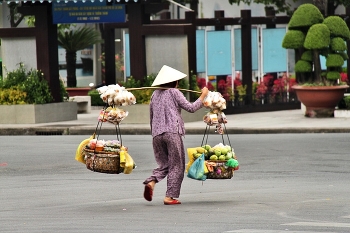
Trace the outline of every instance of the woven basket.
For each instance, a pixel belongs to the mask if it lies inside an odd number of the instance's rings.
[[[105,173],[116,174],[122,173],[124,169],[120,167],[120,161],[119,152],[114,152],[96,151],[88,149],[83,149],[83,152],[85,156],[87,169],[88,169],[95,172]]]
[[[232,178],[234,173],[234,169],[229,167],[226,167],[225,164],[228,161],[226,160],[207,160],[205,161],[216,163],[216,166],[213,167],[214,170],[213,171],[206,174],[207,175],[207,179],[230,179]]]

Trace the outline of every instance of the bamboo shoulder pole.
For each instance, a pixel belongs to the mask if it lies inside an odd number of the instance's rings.
[[[139,88],[126,88],[125,90],[129,91],[138,90],[153,89],[168,89],[170,88],[160,87],[141,87]],[[178,87],[178,90],[183,91],[195,93],[200,94],[202,93],[198,91],[196,91],[185,89],[179,89]]]

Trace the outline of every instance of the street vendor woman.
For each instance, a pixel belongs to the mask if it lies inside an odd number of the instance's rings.
[[[181,91],[177,90],[178,81],[188,76],[180,71],[165,65],[161,68],[152,85],[170,89],[159,89],[155,90],[151,98],[150,107],[150,120],[151,132],[153,139],[153,147],[155,160],[159,166],[153,170],[151,177],[150,175],[143,183],[145,185],[144,192],[144,198],[148,201],[152,201],[153,192],[155,184],[167,177],[167,188],[164,200],[165,205],[181,204],[180,200],[174,199],[179,197],[182,182],[184,177],[185,167],[185,151],[182,137],[185,135],[184,123],[181,114],[181,108],[192,113],[203,107],[203,101],[209,91],[205,86],[201,91],[201,95],[196,101],[192,103],[187,100]]]

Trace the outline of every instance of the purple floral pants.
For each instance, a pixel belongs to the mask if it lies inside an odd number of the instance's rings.
[[[153,147],[155,159],[158,165],[158,167],[154,169],[152,175],[144,181],[144,185],[154,180],[156,183],[162,181],[167,175],[167,187],[166,196],[169,197],[178,198],[180,194],[181,185],[184,178],[185,164],[185,152],[183,143],[181,135],[172,133],[163,133],[163,134],[153,137]]]

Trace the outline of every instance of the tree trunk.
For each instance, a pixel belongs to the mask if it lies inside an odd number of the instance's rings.
[[[314,67],[314,72],[313,72],[315,76],[313,77],[314,81],[318,83],[322,81],[321,72],[321,66],[319,54],[318,50],[313,50],[313,57],[314,65],[313,69]]]
[[[77,86],[76,73],[76,52],[66,52],[66,61],[67,79],[67,87],[75,87]]]
[[[294,55],[295,63],[301,59],[301,56],[303,52],[303,49],[299,48],[300,49],[295,49],[294,52],[295,52]],[[304,73],[296,72],[295,71],[296,80],[298,83],[302,83],[306,80],[304,75],[302,74]]]

